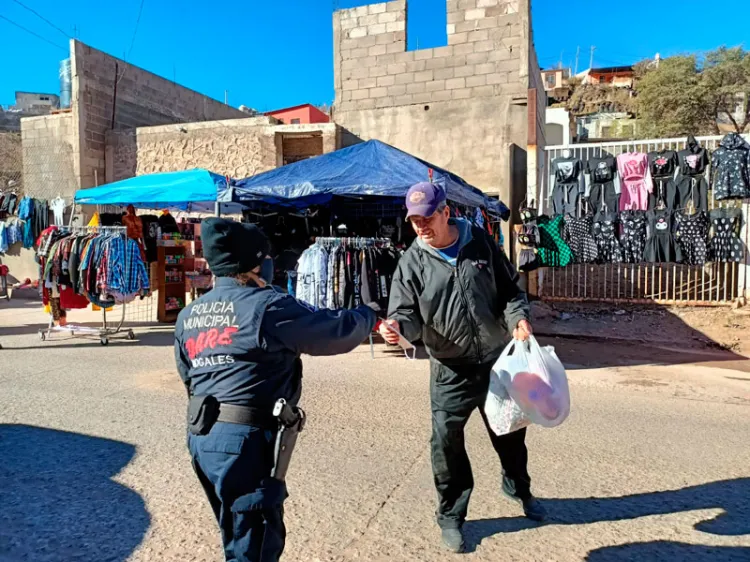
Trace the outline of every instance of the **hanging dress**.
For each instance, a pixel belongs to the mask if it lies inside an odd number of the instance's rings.
[[[709,163],[708,151],[699,144],[695,137],[689,135],[686,149],[678,152],[679,166],[679,174],[677,180],[677,190],[676,209],[684,210],[691,209],[708,213],[708,193],[709,187],[705,176],[705,172]]]
[[[672,216],[669,208],[647,211],[649,235],[644,253],[644,259],[649,262],[656,263],[672,263],[681,261],[681,251],[676,245],[674,239],[672,226]]]
[[[739,135],[735,133],[730,133],[721,141],[720,146],[713,154],[712,161],[712,183],[715,200],[750,198],[750,144]]]
[[[569,216],[564,218],[563,238],[565,242],[570,248],[573,254],[573,263],[594,263],[598,258],[598,248],[595,240],[592,234],[593,222],[593,218],[590,214],[583,217],[577,218]]]
[[[612,211],[602,216],[602,219],[593,223],[593,235],[598,247],[598,258],[599,263],[622,263],[623,259],[622,250],[620,243],[617,236],[617,226],[618,228],[617,214]]]
[[[710,213],[711,231],[711,237],[709,243],[709,258],[711,261],[726,262],[742,262],[744,257],[743,245],[738,235],[742,222],[742,213],[740,209],[720,209],[715,209]]]
[[[703,265],[707,260],[708,253],[707,246],[709,223],[706,213],[700,211],[692,215],[681,213],[683,212],[674,212],[675,226],[674,238],[682,254],[683,262],[689,265]]]
[[[648,155],[643,153],[632,153],[628,152],[617,156],[617,163],[618,171],[621,181],[621,192],[619,206],[620,211],[635,209],[644,211],[648,209],[648,196],[653,191],[653,186],[649,164]]]
[[[623,262],[627,263],[639,263],[643,261],[647,232],[647,219],[645,211],[632,210],[621,212],[620,217],[622,229],[621,240]]]
[[[537,223],[540,234],[540,243],[537,252],[541,266],[550,267],[566,267],[573,261],[573,255],[571,249],[565,242],[562,234],[563,220],[563,216],[559,215],[552,218],[542,215],[537,218]]]

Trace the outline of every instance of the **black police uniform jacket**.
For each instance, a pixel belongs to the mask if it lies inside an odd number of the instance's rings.
[[[525,293],[517,286],[518,276],[515,269],[493,239],[483,231],[462,220],[450,220],[460,230],[460,246],[455,268],[433,249],[417,238],[400,260],[393,280],[389,302],[388,317],[398,321],[403,335],[412,342],[421,338],[430,356],[447,364],[483,364],[495,361],[510,340],[510,334],[520,321],[529,317],[528,301]]]
[[[352,310],[314,310],[272,287],[260,288],[254,285],[242,285],[232,278],[217,278],[214,289],[193,302],[179,314],[175,331],[175,354],[179,374],[191,395],[209,395],[224,403],[271,409],[280,397],[294,404],[300,399],[302,366],[300,355],[334,355],[349,352],[365,340],[376,322],[376,314],[365,305]]]

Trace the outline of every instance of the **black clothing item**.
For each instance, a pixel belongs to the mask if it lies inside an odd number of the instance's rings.
[[[708,152],[705,148],[701,147],[697,140],[691,134],[687,141],[687,148],[678,152],[679,166],[679,174],[682,176],[696,176],[704,174],[709,163],[709,159]]]
[[[677,202],[677,185],[674,179],[670,177],[653,178],[653,191],[649,195],[649,210],[667,209],[674,210]]]
[[[601,184],[614,182],[617,175],[617,162],[614,156],[608,155],[601,157],[592,157],[587,160],[585,170],[592,184]]]
[[[212,273],[218,277],[234,275],[251,271],[261,264],[270,251],[270,245],[268,239],[261,229],[254,225],[216,217],[212,217],[203,220],[201,224],[201,235],[205,258]]]
[[[158,260],[158,232],[159,224],[157,215],[140,215],[143,227],[143,237],[147,262],[152,263]]]
[[[159,216],[158,220],[161,230],[162,234],[170,234],[179,232],[179,229],[175,219],[170,213],[166,213]]]
[[[388,317],[398,321],[402,333],[407,340],[414,341],[421,338],[431,357],[452,363],[484,363],[496,360],[510,338],[509,333],[520,321],[529,317],[529,308],[526,294],[518,286],[518,274],[492,238],[480,229],[471,226],[468,222],[451,220],[460,230],[458,257],[456,266],[452,266],[418,237],[400,259],[392,282]]]
[[[679,166],[679,161],[677,153],[672,150],[663,150],[661,151],[653,151],[648,154],[649,163],[651,174],[654,179],[659,178],[671,177],[673,178]]]
[[[34,199],[33,231],[34,241],[40,236],[43,231],[49,227],[49,208],[46,200],[38,199]]]
[[[569,158],[556,158],[552,163],[551,183],[552,187],[551,194],[553,204],[554,214],[567,214],[575,216],[578,214],[578,204],[581,196],[585,191],[584,166],[580,159],[573,157]]]
[[[682,257],[680,248],[676,246],[673,235],[672,214],[667,208],[660,210],[651,210],[647,212],[649,236],[646,242],[646,247],[644,253],[644,259],[649,262],[656,263],[667,263],[682,262]]]
[[[371,331],[376,321],[375,313],[368,307],[335,311],[325,309],[313,312],[291,297],[279,292],[271,286],[262,289],[253,285],[243,286],[230,277],[218,277],[213,288],[180,312],[175,329],[175,354],[179,374],[192,395],[214,396],[219,402],[271,409],[278,398],[284,398],[294,405],[299,398],[301,390],[302,365],[300,354],[331,355],[349,352],[363,342]]]
[[[615,184],[611,181],[606,183],[596,184],[591,185],[589,193],[589,204],[591,209],[594,213],[594,219],[597,221],[605,220],[606,216],[611,212],[616,212],[619,208],[619,204],[620,194],[616,192]]]
[[[701,175],[694,175],[690,176],[679,176],[676,188],[677,192],[675,204],[675,209],[680,210],[685,210],[691,207],[695,210],[704,212],[708,212],[708,192],[709,188],[708,183],[705,177]]]
[[[750,198],[750,145],[738,133],[730,133],[721,141],[720,146],[713,154],[712,163],[712,183],[715,200]]]
[[[707,246],[709,223],[707,215],[701,211],[692,215],[688,215],[678,212],[673,215],[676,223],[674,237],[682,255],[683,262],[689,265],[703,265],[707,260]]]
[[[430,363],[430,386],[432,421],[431,456],[434,480],[439,500],[437,515],[438,525],[442,528],[458,528],[462,526],[467,515],[468,505],[474,484],[470,462],[465,448],[464,429],[472,413],[478,408],[487,429],[493,446],[500,459],[504,475],[512,480],[515,485],[516,494],[521,500],[531,497],[531,480],[527,470],[528,454],[525,442],[526,428],[498,437],[489,427],[483,408],[488,390],[492,363],[477,365],[449,366],[431,358]]]
[[[17,195],[11,192],[6,194],[3,198],[2,202],[0,205],[0,212],[4,212],[10,215],[14,214],[16,207],[18,199]]]
[[[739,237],[740,229],[742,225],[742,213],[741,209],[720,209],[715,209],[710,213],[711,229],[711,237],[709,243],[709,257],[711,261],[726,262],[742,262],[744,257],[743,245]]]
[[[599,263],[621,263],[623,260],[622,249],[616,233],[618,224],[616,213],[611,213],[602,220],[594,222],[592,232],[598,247],[598,259]]]
[[[110,213],[100,213],[99,217],[101,226],[122,226],[122,214]]]
[[[574,263],[594,263],[598,258],[598,246],[592,234],[593,226],[593,217],[589,215],[581,218],[569,217],[565,217],[565,223],[563,229],[563,237],[573,253],[574,259]]]
[[[645,211],[633,210],[621,211],[620,217],[622,228],[621,242],[623,263],[639,263],[643,261],[643,257],[647,234],[647,220]]]

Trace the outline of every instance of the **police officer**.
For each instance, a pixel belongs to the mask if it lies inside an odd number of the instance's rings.
[[[280,559],[285,541],[282,504],[287,495],[283,481],[273,477],[275,444],[279,423],[272,413],[279,398],[294,406],[300,398],[302,371],[301,354],[328,355],[347,353],[363,342],[376,324],[376,313],[365,305],[352,310],[311,310],[290,296],[279,293],[270,284],[273,269],[268,240],[258,227],[219,218],[209,218],[202,222],[203,252],[216,279],[214,289],[192,303],[180,313],[175,331],[175,352],[178,371],[189,392],[188,423],[188,445],[194,468],[220,525],[226,561],[249,562],[272,562]]]

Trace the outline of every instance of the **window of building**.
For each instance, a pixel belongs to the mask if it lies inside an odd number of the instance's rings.
[[[40,99],[42,101],[49,101],[50,98],[47,96],[41,96]]]
[[[551,73],[549,73],[545,75],[545,81],[548,88],[554,88],[556,84],[556,78],[555,74]]]
[[[301,122],[300,118],[294,118],[289,122],[292,124],[300,124]]]
[[[446,46],[448,45],[447,22],[447,0],[407,0],[406,29],[407,51],[411,51]]]

